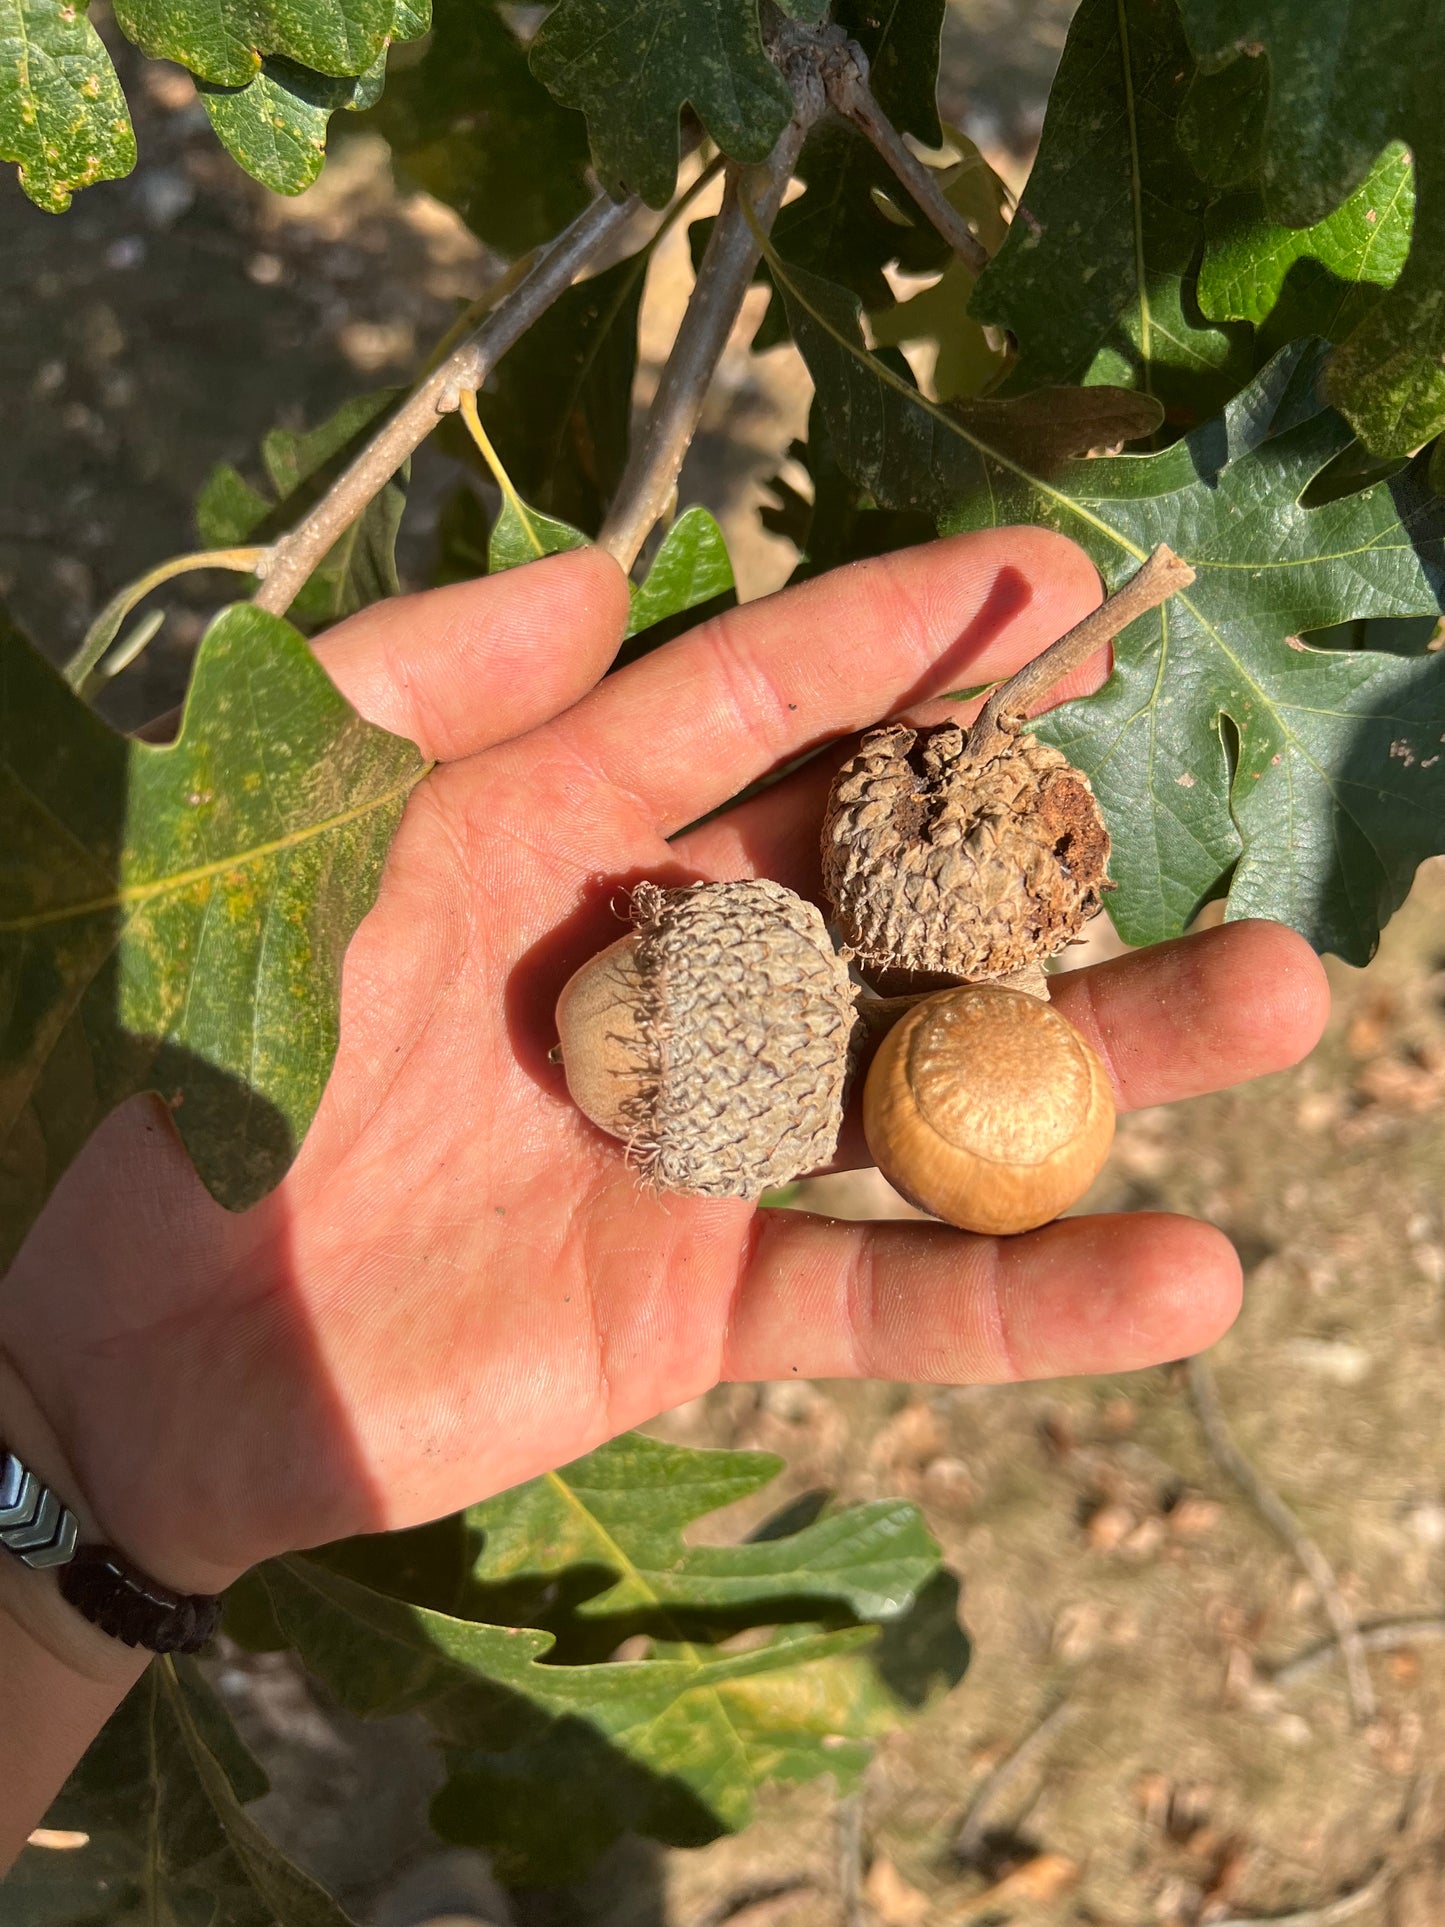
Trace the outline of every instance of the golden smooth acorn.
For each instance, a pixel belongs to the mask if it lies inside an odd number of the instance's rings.
[[[920,999],[883,1039],[866,1078],[863,1105],[864,1131],[873,1159],[896,1189],[926,1212],[960,1228],[997,1235],[1019,1233],[1049,1222],[1081,1197],[1103,1164],[1113,1139],[1115,1114],[1111,1085],[1099,1057],[1081,1035],[1048,1002],[993,984],[959,986]]]

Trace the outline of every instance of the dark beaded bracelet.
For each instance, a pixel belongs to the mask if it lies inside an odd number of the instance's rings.
[[[220,1623],[221,1601],[218,1596],[181,1594],[145,1576],[109,1546],[78,1546],[75,1516],[4,1445],[0,1443],[0,1545],[34,1569],[57,1568],[61,1594],[83,1616],[114,1639],[158,1653],[196,1653],[212,1640]]]

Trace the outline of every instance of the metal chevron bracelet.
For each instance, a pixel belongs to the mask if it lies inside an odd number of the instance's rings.
[[[213,1639],[220,1620],[220,1596],[179,1594],[142,1574],[109,1546],[79,1546],[75,1515],[0,1441],[0,1546],[33,1570],[57,1569],[61,1594],[78,1612],[108,1635],[129,1645],[160,1653],[196,1653]]]

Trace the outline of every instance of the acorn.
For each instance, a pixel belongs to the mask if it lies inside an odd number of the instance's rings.
[[[556,1010],[563,1066],[572,1099],[599,1128],[622,1140],[647,1184],[689,1196],[752,1198],[832,1159],[840,1133],[854,1024],[853,991],[846,960],[835,952],[819,910],[774,881],[753,880],[667,889],[645,882],[632,893],[633,930],[581,967],[564,988]]]
[[[844,942],[865,965],[975,982],[997,979],[1053,956],[1076,936],[1101,906],[1111,841],[1089,781],[1061,753],[1028,734],[1017,735],[981,763],[970,760],[967,733],[955,723],[921,731],[895,724],[870,731],[832,785],[822,837],[824,883]]]
[[[863,1103],[864,1128],[870,1154],[893,1187],[923,1211],[964,1229],[998,1236],[1028,1231],[1053,1219],[1082,1196],[1104,1163],[1114,1136],[1115,1110],[1110,1080],[1095,1050],[1049,1003],[1021,992],[990,984],[961,986],[918,999],[886,1035],[867,1073]]]
[[[874,973],[916,985],[989,982],[1039,968],[1078,936],[1108,891],[1109,833],[1090,782],[1062,753],[1024,730],[1022,719],[1058,681],[1085,663],[1132,621],[1193,581],[1192,569],[1162,544],[1113,596],[996,690],[968,731],[953,722],[920,731],[895,723],[870,731],[832,784],[822,835],[823,876],[842,942]]]

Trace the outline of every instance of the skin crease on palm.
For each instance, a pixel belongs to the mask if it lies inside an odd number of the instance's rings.
[[[210,1591],[262,1557],[352,1533],[421,1522],[535,1475],[726,1379],[862,1375],[947,1382],[1128,1370],[1210,1345],[1236,1315],[1241,1278],[1233,1250],[1214,1228],[1160,1213],[1072,1219],[1002,1243],[924,1224],[864,1226],[640,1192],[621,1152],[577,1113],[549,1056],[556,994],[570,971],[618,933],[628,883],[768,874],[816,898],[818,825],[829,774],[848,745],[685,836],[678,833],[796,753],[892,715],[940,716],[929,697],[1005,674],[1085,614],[1101,594],[1091,564],[1065,539],[1034,528],[959,537],[858,565],[727,614],[603,682],[627,609],[621,572],[593,551],[365,611],[317,645],[328,671],[365,716],[413,738],[437,765],[411,796],[373,908],[345,958],[340,1054],[317,1117],[284,1184],[244,1216],[221,1210],[196,1179],[157,1099],[135,1099],[107,1122],[60,1186],[0,1294],[4,1375],[95,1528],[167,1583]],[[1069,976],[1056,1001],[1103,1053],[1122,1108],[1183,1097],[1293,1063],[1315,1043],[1326,1013],[1324,976],[1304,942],[1278,926],[1241,922]],[[1104,660],[1061,694],[1097,686]]]

